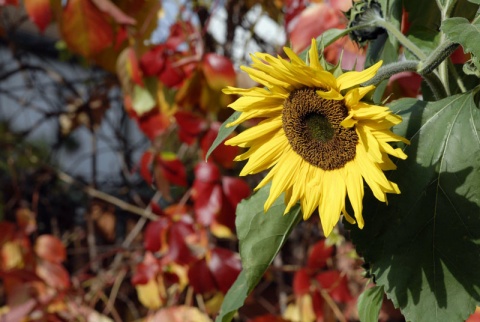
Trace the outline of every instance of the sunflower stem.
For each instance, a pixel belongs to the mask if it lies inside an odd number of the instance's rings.
[[[459,44],[451,42],[447,40],[441,44],[424,60],[420,63],[418,72],[423,75],[428,74],[432,72],[448,57],[455,51]]]
[[[423,79],[424,79],[434,95],[435,99],[438,100],[447,97],[447,93],[443,84],[439,77],[435,74],[433,73],[429,73],[431,74],[422,75]]]
[[[361,84],[361,86],[377,85],[377,84],[386,79],[387,79],[396,74],[407,71],[417,72],[417,69],[420,62],[416,61],[408,60],[410,61],[405,61],[392,63],[385,65],[380,68],[375,76],[366,82]]]
[[[438,100],[447,96],[446,91],[443,84],[439,78],[436,74],[432,72],[426,73],[424,71],[420,72],[419,70],[420,62],[418,61],[402,61],[388,64],[380,68],[375,76],[366,82],[362,83],[361,86],[376,85],[382,81],[389,78],[394,75],[402,72],[409,71],[417,73],[421,75],[429,87],[432,91],[436,99]]]
[[[384,28],[392,35],[406,48],[414,54],[417,58],[421,60],[425,60],[427,57],[423,51],[412,42],[404,35],[395,26],[384,19],[378,19],[374,21],[376,25]]]

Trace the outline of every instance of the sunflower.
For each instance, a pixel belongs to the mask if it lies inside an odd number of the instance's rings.
[[[338,221],[342,213],[349,222],[357,224],[359,228],[363,228],[362,205],[365,181],[377,199],[386,203],[386,193],[400,193],[398,186],[385,177],[383,170],[391,170],[397,168],[388,155],[403,159],[407,158],[401,149],[390,146],[389,142],[409,141],[392,133],[389,129],[402,121],[386,107],[368,104],[362,100],[366,94],[373,90],[374,86],[358,86],[373,77],[381,66],[380,62],[361,72],[351,71],[336,77],[320,65],[316,43],[313,39],[308,54],[308,64],[301,59],[289,48],[283,48],[289,60],[261,53],[252,54],[252,67],[241,67],[253,80],[264,86],[247,89],[228,87],[223,92],[240,96],[230,107],[241,113],[237,119],[226,126],[233,126],[253,118],[264,118],[261,122],[228,140],[225,144],[248,148],[246,152],[236,157],[236,162],[249,159],[239,175],[253,174],[269,169],[268,173],[258,185],[256,191],[271,182],[269,196],[264,205],[265,212],[281,194],[285,191],[286,214],[299,200],[304,219],[308,219],[317,208],[325,236],[328,236]],[[346,212],[347,194],[354,213],[354,218]]]

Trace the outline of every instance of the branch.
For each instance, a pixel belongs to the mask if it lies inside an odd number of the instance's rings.
[[[120,199],[86,185],[82,184],[69,175],[57,169],[57,174],[59,179],[68,184],[75,185],[79,185],[83,186],[83,191],[90,196],[96,198],[103,200],[107,202],[120,208],[121,209],[140,216],[152,220],[157,220],[159,217],[149,210],[144,209],[134,205],[128,203]]]

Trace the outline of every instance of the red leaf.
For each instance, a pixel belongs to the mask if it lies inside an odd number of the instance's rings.
[[[325,300],[324,299],[319,292],[314,292],[312,295],[312,305],[313,309],[318,321],[323,321],[324,313]]]
[[[240,148],[237,146],[230,146],[223,144],[226,140],[234,136],[234,134],[231,134],[214,150],[208,160],[213,160],[224,168],[231,169],[235,165],[234,158],[239,154]],[[215,122],[210,125],[210,128],[207,132],[202,138],[200,144],[203,154],[204,159],[207,153],[207,152],[212,144],[216,138],[221,125],[219,122]]]
[[[234,86],[236,81],[236,74],[232,62],[226,57],[213,53],[208,53],[203,57],[202,66],[203,70],[208,86],[213,89],[219,91],[227,86]]]
[[[226,176],[222,178],[222,183],[223,191],[228,201],[232,206],[234,210],[235,210],[238,203],[249,196],[251,192],[250,188],[247,183],[243,180],[239,178],[233,177],[226,177]]]
[[[153,154],[151,151],[146,151],[142,156],[140,162],[140,174],[145,181],[149,184],[151,185],[153,182],[152,170]]]
[[[5,242],[10,241],[13,239],[16,231],[16,226],[15,224],[10,222],[9,222],[4,221],[0,222],[0,229],[1,233],[0,236],[0,246],[2,246]]]
[[[352,6],[352,1],[350,0],[330,0],[329,2],[332,7],[336,9],[340,10],[344,12],[348,11]]]
[[[168,258],[180,264],[188,264],[196,259],[192,253],[186,241],[188,237],[195,234],[193,223],[186,219],[185,215],[181,221],[176,222],[172,224],[169,230],[168,245]]]
[[[64,246],[60,240],[56,237],[51,235],[40,235],[36,240],[34,250],[37,256],[47,261],[54,263],[59,263],[63,262],[66,258],[66,250]]]
[[[316,279],[323,289],[327,291],[334,301],[345,303],[349,301],[353,298],[348,287],[347,278],[338,271],[332,270],[330,271],[322,272],[316,276]]]
[[[271,314],[265,314],[267,315],[258,316],[252,319],[249,319],[248,322],[292,322],[289,320],[283,319],[282,317],[273,315]]]
[[[318,4],[313,4],[303,11],[299,16],[297,22],[290,31],[289,36],[292,45],[292,49],[296,52],[300,52],[310,45],[312,38],[316,38],[328,29],[335,28],[345,28],[345,19],[341,11],[333,8],[327,4],[323,3]]]
[[[223,197],[222,202],[222,208],[220,214],[216,217],[216,221],[221,224],[228,227],[231,231],[235,231],[235,218],[236,208],[239,202],[249,196],[251,192],[250,188],[247,183],[243,180],[239,178],[229,177],[223,177],[222,180]]]
[[[38,260],[36,267],[36,274],[45,281],[46,284],[57,289],[62,290],[68,288],[70,285],[70,278],[68,273],[62,265],[57,263],[44,260]]]
[[[118,24],[133,25],[137,24],[136,23],[135,19],[127,15],[115,5],[115,4],[108,0],[92,0],[92,2],[96,5],[98,9],[112,17]]]
[[[113,44],[113,31],[111,25],[107,20],[104,14],[89,0],[69,0],[62,13],[60,28],[63,38],[71,50],[86,57],[92,57]]]
[[[161,44],[156,46],[152,48],[143,55],[140,60],[140,65],[142,70],[146,76],[155,76],[159,74],[164,68],[166,56],[164,52],[166,48],[165,45]]]
[[[128,38],[127,28],[124,26],[120,26],[116,34],[116,36],[114,44],[114,49],[118,52],[121,48],[123,44]]]
[[[160,250],[167,245],[165,245],[165,237],[166,231],[170,225],[170,220],[164,217],[162,217],[155,221],[152,221],[148,223],[145,229],[144,238],[144,247],[146,251],[156,252]]]
[[[213,248],[210,252],[210,258],[207,264],[213,276],[217,286],[218,290],[225,294],[227,292],[238,276],[241,270],[241,264],[239,256],[235,253],[227,249],[219,248]]]
[[[215,164],[206,162],[201,162],[196,166],[195,171],[195,181],[207,183],[219,183],[220,181],[221,176],[220,172],[218,168]]]
[[[325,245],[325,239],[323,239],[314,244],[315,245],[311,248],[308,260],[307,267],[315,271],[324,268],[326,264],[328,259],[332,256],[334,250],[333,247]]]
[[[132,277],[131,281],[133,285],[144,284],[148,283],[151,279],[155,278],[157,274],[161,271],[161,267],[159,261],[154,257],[152,253],[147,251],[144,258],[143,262],[138,264],[136,267],[134,275]]]
[[[168,182],[174,184],[181,186],[187,186],[187,177],[185,167],[181,161],[177,157],[174,153],[164,152],[157,158],[157,163],[160,167],[163,175]]]
[[[390,78],[385,92],[383,97],[388,97],[389,101],[391,101],[403,97],[411,97],[416,98],[420,93],[422,78],[421,76],[415,73],[411,72],[403,72],[394,75]]]
[[[471,54],[467,53],[466,54],[461,46],[460,46],[450,55],[453,64],[463,64],[471,58]]]
[[[179,127],[178,133],[181,140],[189,145],[191,145],[199,136],[206,128],[207,125],[205,119],[190,112],[178,111],[180,112],[176,112],[174,116]]]
[[[166,47],[171,50],[176,50],[179,45],[183,43],[188,42],[188,38],[193,34],[194,34],[195,30],[192,24],[188,21],[180,21],[182,22],[177,22],[171,25],[170,30],[170,34],[168,38],[165,43]]]
[[[9,5],[18,6],[18,0],[0,0],[0,6],[4,6]]]
[[[180,67],[174,66],[172,61],[167,61],[165,64],[164,68],[160,74],[158,76],[158,80],[159,78],[160,82],[167,86],[167,87],[172,88],[180,86],[184,80],[187,76],[183,70]]]
[[[480,309],[477,307],[476,311],[471,315],[470,316],[466,321],[467,322],[480,322]]]
[[[217,289],[213,275],[206,263],[205,258],[197,261],[191,265],[188,271],[188,277],[190,285],[191,285],[196,293],[204,294],[215,291]]]
[[[295,272],[293,282],[293,288],[294,294],[298,297],[302,295],[309,294],[310,292],[310,288],[311,284],[310,280],[310,276],[305,268],[303,268]]]
[[[298,15],[306,8],[307,4],[307,0],[286,0],[285,3],[285,31],[286,29],[289,33],[293,27],[297,22],[298,18]]]
[[[195,193],[194,204],[194,208],[197,222],[205,226],[211,225],[215,218],[219,213],[221,209],[222,205],[222,187],[218,184],[198,183],[194,185]]]
[[[141,130],[146,136],[152,140],[156,137],[164,133],[165,129],[170,125],[170,121],[168,117],[157,110],[159,109],[154,109],[154,111],[146,114],[137,119],[137,122]]]
[[[50,23],[52,15],[50,0],[24,0],[25,8],[30,18],[37,26],[42,33]]]

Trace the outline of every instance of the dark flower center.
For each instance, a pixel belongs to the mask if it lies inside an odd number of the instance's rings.
[[[356,152],[356,146],[358,142],[358,137],[354,128],[347,129],[340,125],[340,124],[349,113],[343,101],[331,100],[322,98],[315,92],[319,89],[311,88],[302,88],[291,92],[289,96],[284,102],[284,107],[282,113],[282,118],[283,128],[288,140],[294,151],[298,153],[302,158],[311,164],[325,170],[332,170],[341,168],[348,162],[354,159]]]

